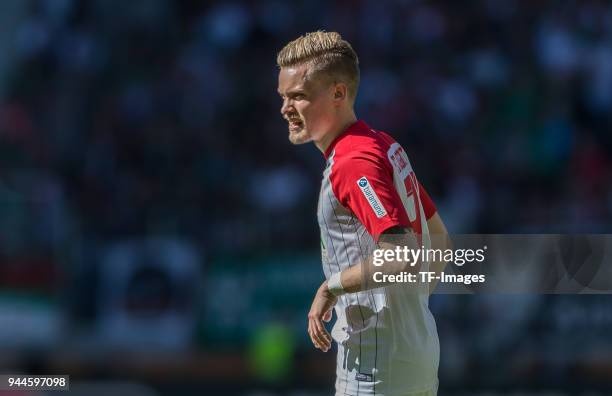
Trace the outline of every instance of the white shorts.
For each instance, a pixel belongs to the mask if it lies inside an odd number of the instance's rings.
[[[365,367],[367,362],[363,359],[363,366],[361,370],[366,373],[360,373],[357,365],[350,363],[358,355],[357,348],[350,349],[339,343],[338,349],[335,386],[336,396],[437,396],[438,384],[437,376],[426,382],[424,381],[417,385],[410,379],[410,375],[401,376],[401,378],[396,376],[400,382],[387,382],[382,379],[390,380],[384,374],[377,371],[373,371],[378,374],[370,375],[368,373],[372,373],[371,367]],[[369,348],[366,346],[361,347],[361,354],[366,357]],[[416,390],[409,390],[410,384],[418,386]],[[379,364],[379,369],[383,367]]]
[[[400,396],[437,396],[437,386],[434,386],[436,387],[430,389],[416,392],[414,392],[402,395]],[[335,395],[336,396],[341,396],[350,395],[347,393],[345,393],[343,389],[338,390],[337,388]],[[363,393],[359,392],[360,396]]]

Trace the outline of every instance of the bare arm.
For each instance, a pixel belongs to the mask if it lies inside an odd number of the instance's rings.
[[[308,332],[315,347],[325,352],[331,347],[331,337],[323,323],[329,321],[332,315],[331,311],[337,300],[337,296],[330,292],[327,279],[321,285],[317,291],[310,309],[308,316]],[[372,257],[368,257],[365,261],[346,269],[339,274],[341,282],[345,291],[349,293],[365,290],[366,286],[362,284],[364,267],[368,268],[372,268]],[[379,239],[379,248],[387,249],[391,249],[395,248],[394,240],[397,244],[397,238],[406,231],[398,227],[392,227],[384,232]],[[392,265],[390,263],[387,267],[387,272]]]
[[[337,300],[336,296],[330,292],[327,281],[324,281],[317,291],[308,316],[309,321],[308,332],[315,346],[319,349],[326,351],[331,347],[331,338],[323,324],[331,319],[331,311]],[[340,277],[340,282],[345,292],[352,293],[382,286],[373,282],[364,282],[364,271],[369,271],[373,266],[371,256],[366,261],[353,266],[341,272]],[[391,227],[380,236],[378,244],[380,249],[395,249],[398,245],[402,245],[417,248],[413,238],[410,238],[406,230],[399,227]],[[428,226],[431,236],[433,249],[445,249],[450,247],[446,228],[437,212],[428,221]],[[420,263],[409,265],[405,262],[397,261],[385,262],[384,272],[388,274],[396,274],[404,271],[417,274],[421,268]],[[445,266],[445,262],[432,262],[430,270],[438,273],[442,272]],[[436,283],[431,283],[430,288],[430,294],[435,289]]]
[[[446,227],[438,213],[436,212],[427,222],[431,240],[431,245],[432,249],[439,249],[443,250],[451,248],[451,244]],[[446,261],[435,261],[430,264],[430,271],[435,271],[439,276],[446,266]],[[430,284],[430,294],[434,291],[438,281],[436,280]]]
[[[360,263],[341,272],[340,279],[343,288],[347,293],[351,293],[369,289],[379,286],[371,282],[364,284],[363,279],[363,265],[372,266],[371,257],[367,263]],[[427,222],[431,240],[431,248],[444,250],[450,247],[447,230],[437,211]],[[408,231],[398,227],[393,227],[381,235],[379,241],[379,249],[394,249],[400,244],[416,247],[414,241],[407,237],[402,239],[402,234]],[[394,274],[404,271],[416,273],[420,270],[420,264],[410,266],[403,262],[389,262],[385,264],[385,273]],[[430,264],[429,270],[439,274],[444,270],[446,263],[443,261],[435,261]],[[429,285],[432,293],[438,281]]]
[[[382,286],[373,282],[364,282],[365,275],[370,276],[375,268],[386,274],[396,274],[404,271],[414,273],[418,273],[420,266],[420,262],[412,266],[402,261],[385,261],[384,266],[376,268],[373,264],[371,255],[365,261],[351,267],[341,272],[340,276],[340,280],[342,287],[346,293],[352,293],[370,289]],[[378,249],[385,250],[393,250],[398,246],[407,246],[413,248],[417,248],[416,241],[408,229],[400,227],[393,227],[386,230],[379,238],[378,244]]]

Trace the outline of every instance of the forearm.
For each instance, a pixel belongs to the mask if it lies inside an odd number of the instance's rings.
[[[372,276],[376,272],[380,272],[386,275],[396,275],[402,273],[407,273],[417,277],[420,270],[434,272],[439,275],[445,269],[446,261],[432,261],[428,267],[423,269],[421,260],[411,262],[392,260],[387,261],[381,266],[375,266],[373,262],[373,256],[369,256],[367,259],[347,269],[330,279],[332,292],[336,293],[351,293],[381,287],[387,284],[375,282]],[[418,249],[414,234],[402,234],[405,230],[395,228],[382,235],[379,244],[379,248],[393,250],[398,246],[407,246],[412,249]],[[437,212],[428,221],[428,227],[430,232],[431,248],[438,249],[442,251],[451,247],[446,228]],[[437,284],[437,279],[428,285],[430,294],[434,290]]]
[[[345,292],[350,293],[361,291],[364,289],[362,273],[362,265],[365,263],[360,263],[341,272],[340,279],[341,285]]]
[[[447,235],[433,235],[431,239],[431,245],[432,249],[444,251],[451,247],[449,240]],[[447,265],[446,261],[436,260],[429,263],[429,272],[434,272],[437,276],[441,275]],[[437,277],[433,277],[433,280],[429,283],[429,287],[430,295],[434,291],[439,281]]]
[[[448,235],[447,228],[437,212],[432,218],[428,220],[428,226],[430,234],[431,245],[432,249],[437,249],[443,251],[452,248],[452,244]],[[430,263],[430,271],[435,272],[437,275],[441,275],[447,264],[445,260],[439,261],[436,260]],[[430,283],[430,295],[434,291],[439,281],[434,278],[433,282]]]
[[[380,256],[376,265],[372,254],[362,261],[344,270],[340,273],[332,275],[328,285],[334,294],[343,293],[351,293],[368,290],[391,284],[385,280],[387,275],[394,275],[410,273],[416,276],[421,268],[421,260],[414,261],[402,260],[398,257],[388,260],[384,260],[384,264],[380,263]],[[412,249],[416,249],[416,240],[414,234],[410,235],[406,234],[386,234],[379,239],[378,249],[384,251],[395,251],[398,246],[407,246]],[[379,276],[382,280],[375,278],[374,274],[383,276]]]

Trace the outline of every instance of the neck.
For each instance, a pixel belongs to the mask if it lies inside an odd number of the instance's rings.
[[[332,127],[328,132],[323,134],[321,138],[315,141],[314,142],[315,146],[324,154],[328,148],[335,139],[337,137],[345,131],[346,129],[357,121],[357,117],[352,109],[346,116],[339,119]]]

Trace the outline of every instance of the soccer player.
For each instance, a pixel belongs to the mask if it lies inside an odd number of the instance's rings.
[[[387,134],[373,129],[357,118],[353,109],[359,83],[358,58],[350,44],[337,33],[319,31],[304,35],[286,45],[278,54],[277,63],[279,67],[278,92],[282,99],[281,113],[288,123],[289,139],[294,145],[312,141],[326,159],[317,212],[321,232],[322,264],[326,279],[317,291],[308,316],[308,332],[315,347],[325,352],[330,349],[332,338],[338,345],[336,379],[336,395],[436,395],[438,386],[439,344],[435,322],[428,306],[429,293],[410,293],[401,287],[386,287],[377,289],[363,281],[371,261],[372,252],[377,248],[394,249],[398,244],[398,234],[416,234],[425,246],[430,244],[429,234],[446,234],[446,229],[430,197],[417,179],[403,148]],[[333,308],[338,318],[330,335],[323,324],[331,319]]]

